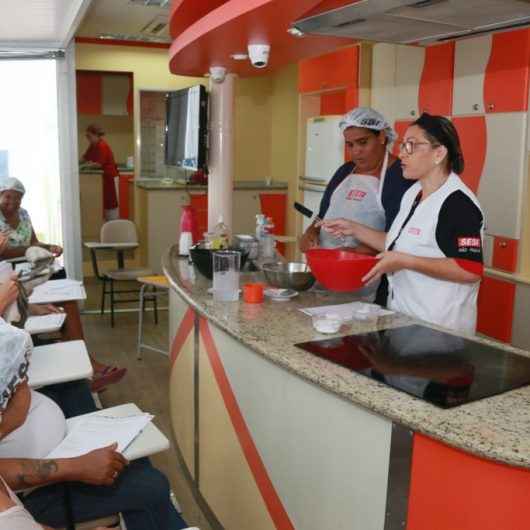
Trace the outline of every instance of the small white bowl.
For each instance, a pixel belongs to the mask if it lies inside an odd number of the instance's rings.
[[[352,318],[355,320],[364,320],[362,321],[371,320],[376,320],[378,316],[380,310],[378,306],[366,304],[362,306],[353,310],[352,313]]]
[[[342,325],[343,321],[340,315],[331,313],[327,313],[322,315],[313,315],[312,319],[313,326],[318,333],[329,334],[337,333]]]

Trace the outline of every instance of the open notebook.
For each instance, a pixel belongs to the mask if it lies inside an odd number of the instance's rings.
[[[67,432],[63,441],[46,457],[50,459],[63,458],[71,458],[79,456],[100,448],[106,447],[116,442],[118,444],[117,451],[122,453],[153,419],[153,415],[146,413],[141,413],[123,417],[107,416],[103,414],[92,414],[70,419],[67,423]]]

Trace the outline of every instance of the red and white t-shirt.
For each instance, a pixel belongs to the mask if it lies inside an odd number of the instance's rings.
[[[483,270],[482,246],[484,225],[484,217],[477,198],[456,174],[452,173],[443,186],[420,203],[421,186],[418,181],[404,194],[399,212],[387,235],[386,248],[422,257],[437,258],[453,258],[465,270],[481,275]],[[404,270],[388,275],[390,289],[389,308],[445,327],[469,333],[475,333],[479,282],[467,284],[434,278],[412,270]]]

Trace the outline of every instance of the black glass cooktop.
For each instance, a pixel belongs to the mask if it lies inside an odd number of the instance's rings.
[[[498,348],[455,336],[420,325],[413,325],[399,328],[295,344],[299,347],[311,353],[443,408],[449,408],[499,394],[530,384],[530,359],[504,351]]]

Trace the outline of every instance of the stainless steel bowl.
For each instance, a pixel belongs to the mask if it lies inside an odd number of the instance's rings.
[[[308,290],[315,282],[315,278],[311,272],[307,264],[299,262],[292,262],[284,263],[279,262],[275,263],[269,263],[263,264],[262,269],[269,284],[275,287],[293,289],[299,291]]]

